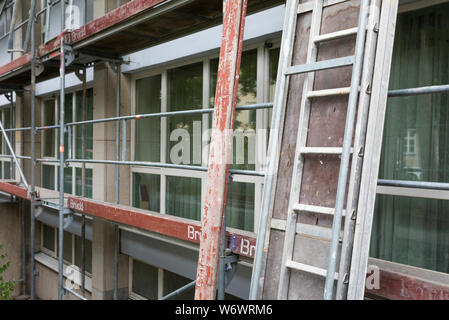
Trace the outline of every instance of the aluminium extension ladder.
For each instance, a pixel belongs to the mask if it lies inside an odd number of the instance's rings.
[[[324,6],[341,3],[346,1],[333,1],[313,0],[305,4],[299,5],[297,0],[287,1],[286,18],[293,22],[293,30],[296,30],[297,16],[306,5],[312,6],[312,14],[306,64],[291,65],[291,55],[281,53],[280,64],[286,65],[282,59],[289,59],[288,68],[284,69],[283,76],[288,77],[293,75],[304,74],[304,87],[301,102],[294,162],[283,248],[278,291],[278,299],[288,299],[291,270],[294,270],[317,277],[326,278],[324,290],[324,299],[333,299],[334,283],[340,276],[336,272],[338,246],[341,238],[341,217],[348,214],[343,209],[346,194],[346,187],[351,157],[353,157],[353,164],[358,163],[354,157],[363,158],[363,149],[353,149],[352,144],[354,129],[355,116],[357,112],[360,92],[360,103],[362,103],[362,94],[367,95],[368,90],[363,91],[363,81],[369,83],[371,73],[367,65],[363,68],[365,53],[374,54],[376,37],[367,37],[368,18],[370,11],[369,0],[361,0],[358,27],[326,34],[320,34]],[[349,99],[343,145],[339,148],[329,147],[313,147],[307,146],[311,105],[311,99],[349,94]],[[335,208],[308,205],[299,202],[300,196],[305,159],[306,155],[341,155],[340,168]],[[326,269],[307,264],[294,261],[293,256],[296,233],[321,238],[327,238],[330,243],[329,255]],[[316,71],[340,68],[352,65],[351,87],[347,88],[339,88],[313,91]],[[319,44],[323,42],[342,38],[357,35],[354,55],[345,57],[321,61],[317,61]],[[333,216],[333,225],[332,230],[323,227],[298,223],[298,215],[302,212],[306,212]],[[360,114],[357,118],[356,143],[354,147],[358,146],[357,141],[362,141],[366,131],[360,129],[365,119]],[[351,172],[350,183],[350,189],[358,185],[361,174],[357,172]],[[287,95],[285,90],[283,96],[284,104],[286,103]],[[367,74],[366,79],[362,79],[362,71]],[[380,6],[380,1],[371,0],[376,3]],[[370,64],[371,71],[374,63]],[[352,221],[356,217],[351,215]]]

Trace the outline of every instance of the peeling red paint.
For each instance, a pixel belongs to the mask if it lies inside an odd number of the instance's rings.
[[[223,215],[225,211],[225,203],[232,143],[232,136],[226,134],[227,130],[233,129],[234,121],[239,71],[240,65],[245,17],[247,4],[247,0],[226,0],[225,5],[223,31],[217,79],[215,106],[213,122],[213,130],[211,138],[209,158],[209,165],[207,178],[202,227],[202,239],[197,270],[197,279],[200,283],[196,286],[195,299],[202,299],[211,300],[215,299],[219,254],[218,250],[221,246],[221,232],[223,225]],[[241,239],[239,250],[247,249],[249,241]],[[250,255],[252,250],[249,250]]]

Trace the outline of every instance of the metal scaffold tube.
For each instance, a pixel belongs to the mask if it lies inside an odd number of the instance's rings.
[[[59,231],[59,249],[58,256],[59,260],[58,265],[58,300],[63,300],[63,247],[64,225],[64,178],[65,156],[64,152],[65,150],[64,146],[65,130],[64,112],[65,100],[65,45],[64,41],[65,21],[65,2],[61,1],[61,24],[63,31],[61,35],[60,56],[60,103],[59,107],[60,127],[60,132],[59,136],[60,140],[59,155]]]
[[[118,276],[120,245],[120,232],[119,228],[116,223],[114,226],[115,239],[114,244],[114,286],[113,299],[118,301]],[[116,116],[120,118],[120,99],[121,83],[120,79],[121,73],[121,64],[115,65],[116,79]],[[115,168],[115,204],[119,204],[120,190],[119,184],[120,172],[120,165],[116,163]],[[120,120],[117,120],[116,123],[116,161],[120,161]],[[126,149],[126,143],[125,146]]]
[[[34,31],[35,27],[34,19],[32,19],[31,27],[31,31],[33,35],[31,39],[31,86],[30,90],[31,110],[31,130],[30,134],[31,146],[31,165],[30,169],[31,173],[31,184],[29,192],[30,194],[30,299],[35,300],[35,263],[34,259],[35,243],[35,167],[36,163],[35,161],[36,157],[35,150],[35,101],[36,79],[36,64]],[[23,174],[19,165],[18,166],[19,171]],[[22,108],[22,114],[24,114],[24,108]],[[30,13],[30,20],[33,15]]]

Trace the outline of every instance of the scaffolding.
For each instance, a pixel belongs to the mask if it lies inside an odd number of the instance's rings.
[[[220,103],[229,92],[234,92],[229,100],[214,110],[228,109],[227,113],[216,112],[212,109],[203,109],[122,116],[120,112],[120,87],[121,65],[124,61],[118,55],[106,56],[104,52],[100,54],[87,50],[77,51],[74,39],[78,39],[77,30],[64,29],[55,41],[45,44],[38,49],[35,43],[35,25],[44,13],[47,20],[47,37],[49,23],[50,9],[59,2],[61,6],[61,25],[65,26],[66,1],[46,1],[47,6],[36,13],[36,0],[30,3],[30,14],[28,19],[15,26],[15,19],[12,19],[9,35],[10,41],[14,32],[27,24],[26,38],[22,49],[13,49],[9,40],[10,51],[25,53],[6,67],[8,73],[21,72],[26,64],[30,63],[30,89],[26,90],[21,87],[6,89],[29,93],[31,98],[31,127],[5,129],[0,121],[0,127],[11,154],[1,156],[13,159],[20,176],[20,183],[0,182],[2,190],[14,196],[30,200],[31,216],[31,258],[30,287],[31,299],[35,299],[35,275],[34,257],[35,211],[38,206],[49,206],[59,211],[59,224],[58,299],[62,300],[69,293],[84,301],[85,285],[85,213],[90,214],[89,210],[80,210],[79,202],[88,203],[84,196],[85,189],[83,184],[81,198],[64,196],[64,169],[68,163],[82,163],[82,183],[85,183],[85,165],[90,163],[115,165],[115,205],[119,205],[119,167],[123,165],[135,165],[148,167],[185,169],[206,172],[210,171],[211,164],[207,167],[162,163],[135,161],[127,161],[126,135],[127,131],[127,121],[145,119],[197,114],[216,114],[215,118],[225,115],[228,120],[227,128],[233,128],[233,115],[236,111],[266,109],[274,107],[272,103],[262,103],[235,107],[236,89],[242,47],[244,22],[247,6],[247,0],[228,0],[223,2],[223,33],[228,34],[227,38],[223,37],[220,59],[219,77],[222,81],[217,93],[216,103]],[[110,118],[86,120],[86,68],[95,64],[107,62],[116,74],[116,116]],[[209,299],[214,298],[217,288],[219,298],[224,299],[225,286],[232,280],[233,269],[228,266],[237,262],[237,256],[228,253],[229,238],[232,238],[233,247],[229,250],[240,254],[239,242],[245,241],[254,245],[256,240],[243,234],[227,234],[224,227],[214,234],[221,249],[214,252],[216,260],[212,267],[214,276],[218,274],[219,281],[213,280],[213,285],[205,289],[197,280],[163,298],[168,299],[195,285],[198,298],[205,299],[198,291],[209,290]],[[36,126],[35,117],[35,101],[36,79],[42,72],[41,66],[47,62],[50,67],[55,67],[55,63],[48,63],[59,59],[60,96],[59,109],[60,124],[50,126]],[[66,287],[63,282],[64,271],[63,256],[63,236],[64,230],[73,218],[74,211],[82,212],[82,285],[80,294]],[[115,160],[86,159],[85,155],[86,125],[115,122]],[[74,72],[82,83],[83,121],[64,123],[65,76],[69,69]],[[48,162],[59,163],[59,195],[57,204],[42,197],[37,191],[35,181],[35,165]],[[58,130],[63,134],[59,134],[59,159],[51,159],[37,158],[35,154],[35,135],[42,130]],[[7,134],[18,132],[31,132],[31,156],[16,156]],[[258,176],[264,176],[264,172],[245,170],[229,170],[229,164],[222,166],[222,180],[212,182],[212,187],[222,186],[222,192],[226,192],[228,177],[234,174]],[[114,287],[113,298],[118,300],[118,265],[120,234],[118,218],[115,225],[114,272]],[[82,126],[82,159],[72,159],[71,135],[75,126]],[[132,14],[141,13],[145,9],[156,7],[165,1],[134,1],[125,5]],[[31,181],[28,183],[18,159],[31,161]],[[167,11],[186,3],[192,3],[196,1],[178,1],[167,5]],[[216,208],[222,211],[213,215],[220,218],[218,224],[224,221],[224,203]],[[230,152],[230,140],[223,145],[211,148],[219,151],[225,148]],[[5,1],[5,6],[16,8],[17,1]],[[180,226],[193,226],[197,233],[199,228],[198,224],[179,223]],[[114,14],[119,8],[111,13],[108,22],[119,16]],[[252,5],[256,11],[261,4],[253,1]],[[170,235],[181,238],[179,231],[175,231]],[[25,207],[22,200],[22,212],[24,220]],[[161,222],[160,217],[153,217],[153,221]],[[228,68],[235,70],[232,74],[227,74]],[[234,47],[232,55],[226,50]],[[30,54],[26,53],[30,40]],[[63,141],[68,134],[68,145]],[[280,1],[265,1],[270,4]],[[212,146],[217,139],[212,137]],[[204,283],[210,283],[210,279],[205,279]],[[194,239],[201,245],[205,243]],[[198,267],[199,277],[202,269]],[[229,270],[225,277],[225,269]],[[24,79],[23,86],[28,82]],[[146,21],[140,17],[140,22]],[[236,37],[235,30],[239,30]],[[164,234],[171,234],[165,230]],[[127,23],[133,25],[132,21]]]
[[[119,299],[118,271],[120,248],[120,224],[134,226],[200,244],[200,256],[196,280],[177,290],[162,299],[169,299],[188,289],[196,287],[195,299],[214,299],[218,288],[218,299],[224,299],[224,292],[233,272],[228,266],[236,263],[238,254],[254,258],[254,252],[241,252],[241,241],[256,246],[256,239],[243,233],[225,231],[225,197],[229,179],[235,174],[265,177],[258,237],[262,240],[257,242],[250,299],[257,299],[259,290],[258,283],[263,262],[264,242],[272,201],[276,168],[276,159],[280,146],[280,139],[270,139],[267,157],[268,165],[267,171],[231,170],[228,163],[220,166],[209,160],[209,167],[127,160],[127,121],[199,114],[213,114],[215,127],[221,130],[232,129],[235,111],[273,109],[273,113],[270,136],[280,138],[285,105],[281,102],[236,106],[236,94],[246,12],[254,11],[283,2],[271,0],[262,1],[226,0],[223,4],[224,11],[217,13],[217,4],[213,6],[215,18],[207,20],[201,27],[216,24],[224,17],[220,62],[215,108],[121,116],[120,107],[121,65],[126,62],[120,57],[127,49],[118,53],[109,54],[103,50],[94,51],[92,45],[128,28],[133,28],[163,13],[183,6],[198,3],[203,6],[207,1],[180,0],[167,2],[163,0],[143,1],[135,0],[121,6],[101,18],[105,29],[97,30],[92,22],[76,30],[63,30],[57,39],[36,47],[35,25],[45,13],[48,22],[51,8],[57,3],[61,3],[61,26],[65,25],[66,0],[46,1],[47,6],[36,13],[36,0],[31,1],[29,18],[16,25],[16,6],[18,2],[5,0],[0,10],[0,14],[10,7],[13,11],[8,37],[8,50],[11,54],[11,62],[0,68],[0,79],[14,77],[22,82],[20,87],[1,84],[0,91],[10,99],[12,112],[13,94],[29,94],[31,99],[31,127],[5,128],[0,120],[0,128],[11,155],[0,155],[11,160],[11,177],[13,181],[15,169],[19,173],[20,182],[0,181],[0,190],[21,199],[22,234],[25,238],[25,201],[30,200],[31,228],[31,269],[29,281],[23,268],[23,280],[24,291],[27,279],[30,283],[31,299],[35,299],[35,272],[34,259],[35,211],[38,206],[48,206],[59,211],[58,300],[70,294],[85,301],[85,268],[86,215],[96,216],[113,222],[115,227],[114,268],[114,299]],[[154,215],[143,213],[131,208],[119,207],[120,167],[132,165],[157,168],[172,168],[208,172],[206,202],[208,219],[203,219],[203,223],[188,223]],[[108,62],[116,75],[116,117],[86,120],[87,88],[86,68],[95,64]],[[75,211],[82,214],[82,285],[80,294],[63,285],[63,231],[72,218]],[[36,77],[48,78],[55,75],[56,69],[60,78],[60,124],[48,126],[36,126],[35,115]],[[114,204],[107,204],[85,198],[85,177],[87,164],[115,165],[115,189]],[[86,126],[101,123],[115,123],[115,160],[86,159]],[[59,185],[58,204],[39,196],[35,180],[35,165],[49,162],[59,163]],[[65,77],[67,72],[75,72],[82,84],[82,121],[64,122]],[[59,159],[53,160],[35,157],[35,137],[41,130],[59,130]],[[82,164],[82,197],[64,196],[64,169],[69,162]],[[17,155],[7,133],[29,132],[31,139],[31,156]],[[449,190],[448,184],[443,183],[379,180],[376,184],[388,186],[397,185],[412,188],[426,188]],[[388,96],[414,95],[449,91],[449,85],[388,91]],[[225,140],[212,136],[211,149],[214,157],[229,158],[232,140]],[[82,127],[82,159],[72,158],[71,137],[76,126]],[[26,33],[22,48],[13,49],[13,33],[26,26]],[[19,160],[31,162],[31,180],[27,181]],[[186,230],[191,227],[195,232],[203,232],[202,240],[186,238]],[[276,92],[285,92],[285,82],[278,81]],[[159,39],[146,39],[141,47],[158,43]],[[25,239],[22,243],[22,267],[25,267]],[[292,38],[294,31],[291,27],[283,37]],[[119,214],[114,216],[106,211],[114,207]],[[13,59],[14,52],[24,53],[19,58]],[[335,262],[328,278],[333,280]],[[278,74],[284,71],[286,65],[280,65]],[[66,132],[69,138],[67,147],[64,140]],[[174,30],[173,36],[178,35],[179,30]],[[283,46],[292,46],[291,40]],[[23,87],[30,84],[29,90]]]

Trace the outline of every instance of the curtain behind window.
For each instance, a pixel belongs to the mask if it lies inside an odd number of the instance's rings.
[[[384,179],[449,182],[449,97],[447,93],[416,96],[389,98],[385,123],[383,146],[379,178]],[[378,195],[376,204],[371,245],[371,256],[382,259],[443,272],[449,272],[449,201]],[[397,89],[445,84],[449,84],[449,3],[422,10],[401,14],[398,19],[390,85],[390,89]]]

